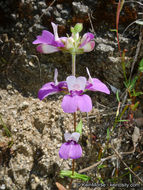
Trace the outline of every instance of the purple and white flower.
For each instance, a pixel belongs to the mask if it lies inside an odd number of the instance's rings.
[[[50,95],[63,91],[67,93],[68,92],[70,93],[66,95],[65,95],[62,102],[62,105],[61,105],[64,112],[69,113],[73,113],[79,110],[82,112],[90,112],[92,109],[92,103],[91,98],[87,95],[83,93],[89,90],[92,91],[99,91],[108,94],[110,94],[110,92],[106,85],[96,78],[92,78],[90,75],[88,68],[87,67],[87,72],[89,76],[88,82],[86,78],[81,76],[81,77],[76,78],[75,76],[68,76],[66,80],[67,81],[64,81],[58,82],[57,77],[58,77],[58,73],[57,69],[55,69],[54,82],[49,82],[42,86],[38,93],[38,98],[41,100]]]
[[[57,28],[59,26],[53,23],[51,23],[53,28],[54,34],[53,34],[50,32],[46,30],[44,30],[42,31],[42,35],[37,36],[37,39],[32,43],[34,44],[41,44],[39,45],[38,45],[37,50],[38,51],[41,53],[49,54],[50,53],[56,52],[60,50],[60,48],[63,48],[64,46],[63,42],[68,38],[64,37],[59,38]]]
[[[42,87],[39,91],[38,93],[38,97],[41,101],[42,100],[49,95],[51,95],[57,93],[61,91],[64,91],[67,87],[66,82],[64,81],[58,82],[57,77],[58,77],[58,73],[57,69],[55,69],[54,80],[54,82],[51,82],[47,83],[44,85]]]
[[[95,45],[94,36],[92,33],[85,33],[82,38],[79,36],[79,32],[78,32],[75,34],[73,34],[73,32],[71,37],[59,37],[58,34],[58,25],[51,23],[53,28],[54,34],[46,30],[44,30],[42,31],[42,35],[37,36],[37,38],[34,42],[33,40],[33,44],[39,44],[37,47],[37,51],[39,51],[41,53],[47,54],[57,52],[61,50],[62,51],[68,52],[72,54],[74,53],[76,54],[80,53],[89,52],[93,50]]]
[[[80,77],[76,78],[75,76],[68,76],[66,80],[68,88],[70,94],[69,95],[65,95],[62,102],[62,109],[67,113],[73,113],[79,110],[82,112],[88,112],[92,110],[92,103],[91,98],[87,95],[83,94],[84,91],[86,86],[87,81],[85,77]]]
[[[59,156],[64,159],[69,159],[69,158],[73,159],[77,159],[81,157],[82,155],[82,150],[81,146],[77,143],[79,139],[80,135],[80,133],[75,132],[71,134],[69,133],[65,133],[64,135],[66,142],[67,143],[62,144],[62,146],[60,148],[59,152]]]
[[[92,109],[92,103],[91,98],[87,95],[83,94],[84,92],[88,90],[93,91],[99,91],[108,94],[110,94],[110,92],[106,85],[96,78],[91,78],[88,68],[87,67],[87,72],[89,76],[89,80],[87,81],[85,77],[80,77],[76,78],[75,76],[68,76],[66,80],[68,89],[70,94],[69,95],[65,95],[62,102],[62,109],[67,113],[73,113],[79,110],[82,112],[90,112]]]

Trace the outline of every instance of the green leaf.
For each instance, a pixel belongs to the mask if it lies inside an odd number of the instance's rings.
[[[116,92],[116,97],[118,102],[120,102],[119,93],[118,89]]]
[[[73,172],[68,170],[63,170],[60,172],[60,176],[61,178],[68,177],[75,179],[80,179],[84,181],[89,181],[91,178],[89,176],[82,174],[80,174],[76,172],[74,172],[74,175],[72,174]]]
[[[11,137],[12,135],[10,131],[4,122],[1,115],[0,116],[0,124],[2,124],[2,126],[4,129],[5,133],[7,137]]]
[[[116,122],[128,122],[130,120],[119,120]]]
[[[143,59],[142,59],[139,64],[139,71],[142,72],[143,72]]]
[[[128,80],[127,82],[124,82],[125,86],[128,90],[132,91],[138,78],[138,76],[134,77],[132,80]]]
[[[108,141],[110,138],[110,132],[108,127],[107,129],[107,137],[106,137]]]
[[[117,32],[117,29],[110,29],[110,31],[115,32]]]
[[[143,20],[136,20],[135,23],[141,25],[143,25]]]
[[[143,94],[143,92],[137,92],[136,91],[135,96],[139,96]]]
[[[82,129],[83,123],[82,125],[82,121],[81,119],[76,128],[76,132],[80,133],[81,136],[82,134]]]
[[[108,166],[106,165],[102,165],[102,164],[98,166],[98,169],[106,168]]]
[[[139,101],[137,102],[133,105],[131,105],[132,112],[133,111],[135,111],[139,104]]]

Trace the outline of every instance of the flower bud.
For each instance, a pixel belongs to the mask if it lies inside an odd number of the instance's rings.
[[[83,28],[83,24],[82,23],[78,23],[74,26],[74,30],[76,34],[77,33],[81,32]]]

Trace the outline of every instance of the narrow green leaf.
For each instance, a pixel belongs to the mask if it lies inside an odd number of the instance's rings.
[[[110,132],[108,127],[107,129],[107,140],[111,139],[110,138]]]
[[[76,132],[80,133],[81,136],[82,134],[82,129],[83,123],[82,125],[82,121],[81,119],[76,128]]]
[[[142,59],[139,64],[139,71],[142,72],[143,72],[143,59]]]
[[[63,170],[60,172],[60,176],[61,178],[65,177],[69,177],[75,179],[80,179],[84,181],[89,181],[91,178],[89,176],[82,174],[80,174],[76,172],[75,171],[73,176],[72,173],[72,171],[67,170]]]
[[[131,105],[132,112],[133,111],[135,111],[139,104],[139,101],[137,102],[133,105]]]
[[[118,102],[120,102],[119,93],[118,89],[116,92],[116,97]]]
[[[135,96],[139,96],[143,94],[143,92],[137,92],[136,91]]]
[[[102,164],[98,166],[98,169],[105,168],[108,166],[106,165],[102,165]]]
[[[117,29],[110,29],[111,32],[117,32]]]
[[[126,122],[127,121],[128,122],[130,120],[118,120],[118,122]]]
[[[0,116],[0,122],[2,126],[4,129],[5,133],[7,137],[11,137],[12,136],[10,131],[4,122],[1,115]]]
[[[132,176],[133,175],[129,174],[129,180],[131,184],[132,182]]]

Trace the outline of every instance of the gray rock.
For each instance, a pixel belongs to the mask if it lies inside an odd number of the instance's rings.
[[[58,10],[63,10],[63,5],[61,4],[57,4],[56,7]]]
[[[59,13],[56,9],[53,13],[55,15],[53,16],[60,17],[61,17],[60,11]]]
[[[79,2],[73,2],[72,5],[73,6],[73,10],[75,13],[76,14],[80,14],[80,16],[82,16],[88,13],[88,6],[86,6],[82,4]]]
[[[103,53],[108,52],[113,52],[114,50],[114,48],[113,47],[102,43],[102,44],[97,45],[96,50],[97,50]]]

